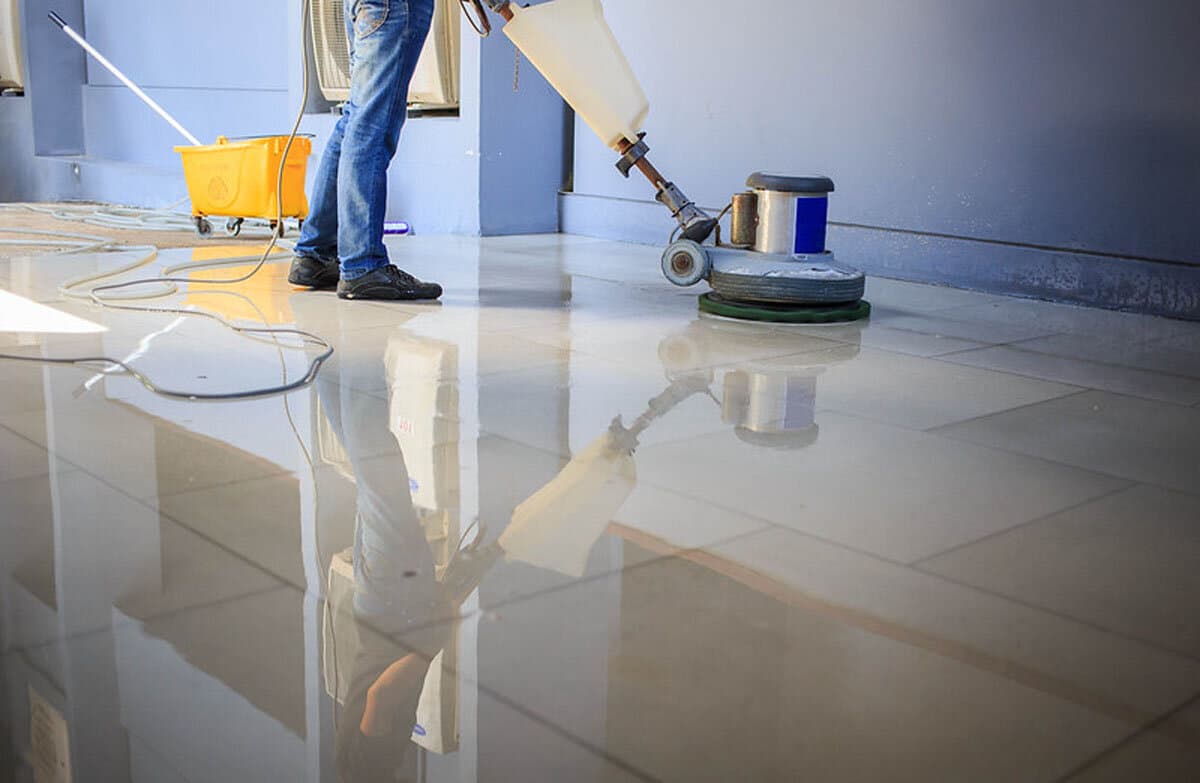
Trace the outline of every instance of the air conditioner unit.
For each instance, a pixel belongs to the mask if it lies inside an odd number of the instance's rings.
[[[19,0],[0,0],[0,89],[16,88],[21,90],[24,86],[24,78],[22,60],[21,38],[19,20]]]
[[[459,80],[460,26],[458,0],[436,0],[435,11],[428,40],[416,67],[409,95],[409,105],[423,109],[454,109],[459,107]],[[350,92],[350,60],[345,21],[344,0],[311,0],[311,30],[320,89],[327,100],[338,102],[348,101]]]

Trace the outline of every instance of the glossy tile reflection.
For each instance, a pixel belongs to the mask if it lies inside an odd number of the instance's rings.
[[[1200,519],[1200,432],[1193,362],[1200,326],[873,279],[877,317],[867,324],[793,328],[701,318],[692,293],[662,283],[652,248],[558,235],[488,239],[409,237],[390,246],[405,268],[447,286],[440,305],[355,303],[289,288],[278,264],[230,293],[197,279],[169,302],[319,333],[338,350],[313,387],[284,396],[220,405],[157,398],[130,377],[67,367],[0,362],[0,780],[33,781],[66,763],[74,781],[876,781],[1194,780],[1199,778],[1200,616],[1195,519]],[[30,324],[0,335],[3,350],[46,356],[97,354],[127,357],[167,386],[233,390],[298,377],[312,356],[296,340],[245,340],[201,319],[100,310],[55,294],[63,279],[116,263],[110,257],[7,261],[4,289],[64,314],[63,324],[95,323],[97,331],[56,332]],[[160,266],[195,257],[194,251],[169,251]]]

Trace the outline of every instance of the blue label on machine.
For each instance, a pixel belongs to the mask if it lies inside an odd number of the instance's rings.
[[[825,252],[826,244],[828,209],[828,197],[820,198],[798,198],[796,202],[796,217],[795,254],[813,255]]]

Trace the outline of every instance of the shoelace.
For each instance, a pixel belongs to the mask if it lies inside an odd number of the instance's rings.
[[[390,265],[384,268],[384,273],[401,285],[410,287],[414,287],[423,284],[410,274],[393,265]]]

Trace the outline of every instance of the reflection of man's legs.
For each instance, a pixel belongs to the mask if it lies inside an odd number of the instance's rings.
[[[432,552],[413,504],[405,460],[391,426],[388,402],[380,395],[364,393],[356,389],[380,388],[384,373],[385,334],[356,336],[373,344],[355,346],[355,356],[346,358],[340,367],[328,368],[318,382],[322,408],[349,458],[355,481],[356,517],[354,540],[355,612],[359,619],[390,634],[410,626],[425,624],[437,614],[439,595]]]
[[[334,343],[348,348],[337,356],[337,364],[327,365],[318,377],[317,386],[322,411],[348,459],[354,479],[354,529],[355,609],[364,621],[378,624],[382,630],[393,632],[434,614],[438,590],[432,552],[413,504],[405,460],[392,429],[388,402],[381,393],[370,394],[358,390],[386,388],[385,353],[389,334],[381,329],[350,333],[343,330],[334,336]],[[328,322],[329,311],[322,300],[299,293],[289,298],[299,329],[328,333],[337,328]]]
[[[447,620],[435,575],[433,557],[412,501],[407,470],[399,445],[391,430],[387,400],[354,389],[379,388],[384,374],[385,335],[377,338],[378,345],[356,345],[364,350],[338,367],[327,368],[317,381],[322,410],[349,458],[355,480],[354,577],[353,613],[359,624],[357,653],[346,665],[351,668],[338,740],[338,762],[345,780],[389,780],[412,747],[410,741],[421,691],[430,664],[431,654],[406,654],[406,648],[391,639],[390,634],[403,633],[402,642],[426,653],[436,652],[445,641],[449,625],[432,626],[437,620]],[[300,327],[304,328],[304,304],[294,299]]]

